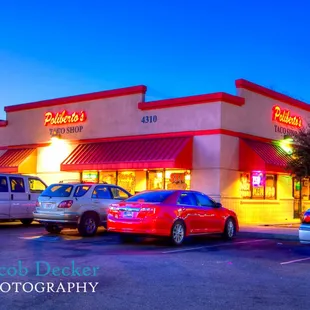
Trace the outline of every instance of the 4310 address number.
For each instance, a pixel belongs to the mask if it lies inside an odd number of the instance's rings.
[[[157,122],[157,116],[155,115],[151,115],[153,116],[143,116],[141,120],[142,123],[153,123]]]

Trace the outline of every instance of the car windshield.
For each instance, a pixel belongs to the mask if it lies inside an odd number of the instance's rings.
[[[145,192],[137,194],[125,200],[128,201],[135,202],[139,201],[148,202],[162,202],[168,198],[173,192],[174,191],[155,191],[151,192]]]
[[[54,184],[49,186],[42,192],[41,196],[54,197],[69,197],[72,191],[73,187],[72,185],[64,184]]]

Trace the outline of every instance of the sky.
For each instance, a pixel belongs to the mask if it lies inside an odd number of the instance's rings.
[[[33,0],[0,0],[0,119],[5,119],[6,115],[3,109],[5,106],[143,84],[148,87],[147,100],[154,100],[224,91],[236,95],[234,80],[243,78],[310,103],[310,17],[310,0],[283,1],[259,0],[103,0],[55,0],[51,1]]]

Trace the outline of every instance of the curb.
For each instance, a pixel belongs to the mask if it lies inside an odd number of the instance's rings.
[[[238,232],[237,235],[237,237],[256,238],[268,239],[283,240],[295,241],[299,241],[299,237],[298,235],[280,234],[269,233],[253,232]]]

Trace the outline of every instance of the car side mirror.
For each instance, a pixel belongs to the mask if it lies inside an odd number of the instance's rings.
[[[215,205],[216,208],[221,208],[222,206],[222,204],[218,202],[216,202]]]

